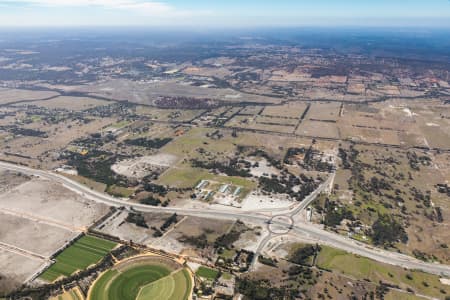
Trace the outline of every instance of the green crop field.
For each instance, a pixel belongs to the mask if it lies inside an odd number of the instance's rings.
[[[219,273],[218,271],[213,269],[207,268],[202,266],[197,270],[196,275],[197,275],[204,278],[214,280],[218,277]]]
[[[172,300],[188,300],[192,285],[191,279],[187,270],[181,269],[171,273],[170,268],[158,263],[153,264],[141,262],[131,266],[127,266],[125,269],[117,270],[113,269],[106,272],[96,281],[89,294],[89,300],[130,300],[149,299]]]
[[[72,245],[66,249],[56,257],[56,262],[39,277],[47,282],[52,282],[61,276],[69,276],[76,272],[76,271],[85,269],[91,265],[98,262],[118,244],[91,236],[83,236]]]

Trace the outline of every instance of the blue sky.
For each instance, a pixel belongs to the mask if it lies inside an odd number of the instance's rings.
[[[182,0],[20,0],[0,0],[0,27],[11,26],[156,26],[164,27],[169,26],[195,27],[206,29],[212,27],[245,27],[306,26],[415,26],[450,27],[450,0],[270,0]]]

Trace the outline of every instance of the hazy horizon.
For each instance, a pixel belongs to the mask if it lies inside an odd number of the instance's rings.
[[[394,27],[419,27],[450,28],[450,4],[449,0],[413,1],[390,0],[368,1],[349,0],[335,1],[330,0],[306,1],[259,1],[251,0],[241,1],[233,0],[224,2],[199,0],[186,1],[174,0],[149,1],[143,0],[0,0],[0,27],[69,27],[90,26],[113,27],[118,26],[179,28],[202,29],[274,27],[336,27],[375,27],[379,28]]]

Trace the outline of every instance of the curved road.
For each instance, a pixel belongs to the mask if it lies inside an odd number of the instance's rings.
[[[200,209],[194,209],[162,207],[150,207],[147,205],[131,203],[92,190],[85,186],[58,174],[48,171],[39,170],[3,162],[0,162],[0,168],[11,170],[52,180],[60,183],[71,190],[83,195],[85,198],[112,206],[120,207],[121,206],[132,207],[134,210],[144,212],[158,212],[175,213],[192,216],[212,218],[233,219],[238,219],[252,223],[263,224],[269,222],[272,218],[266,215],[249,211],[231,211],[204,208]],[[317,243],[327,245],[381,262],[410,269],[416,269],[439,275],[450,276],[450,266],[441,264],[428,263],[421,261],[409,256],[372,247],[343,236],[326,231],[315,225],[303,223],[292,225],[291,233],[303,237],[317,241]],[[285,223],[273,220],[274,224],[288,227],[292,224]],[[307,206],[303,204],[296,208],[300,210]]]

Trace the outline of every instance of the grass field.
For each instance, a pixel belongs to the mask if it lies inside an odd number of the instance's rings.
[[[450,294],[450,286],[443,285],[440,281],[438,276],[417,271],[409,271],[402,268],[376,262],[367,258],[361,257],[339,250],[322,245],[322,249],[318,255],[316,263],[318,267],[347,275],[356,278],[362,278],[367,279],[373,282],[377,282],[381,281],[394,284],[404,288],[408,287],[419,293],[439,298],[444,296],[441,290],[445,291],[448,294]]]
[[[219,273],[217,270],[216,270],[201,266],[197,271],[196,274],[197,275],[204,278],[214,280],[218,277]]]
[[[83,236],[72,245],[66,249],[56,257],[56,262],[40,276],[40,278],[51,283],[61,276],[69,276],[76,272],[76,271],[85,269],[91,265],[98,262],[118,244],[91,236]]]
[[[170,270],[163,266],[153,265],[155,266],[144,265],[140,266],[137,266],[125,271],[125,272],[119,274],[112,280],[108,289],[108,300],[135,300],[142,286],[144,286],[159,279],[167,276],[170,274]]]
[[[117,197],[128,198],[135,192],[134,189],[130,188],[122,187],[114,185],[112,185],[107,187],[106,192],[107,193],[109,194]]]
[[[104,273],[101,276],[95,283],[95,284],[92,288],[91,292],[90,299],[103,300],[107,300],[107,293],[105,293],[110,282],[118,273],[118,271],[116,270],[109,270]]]
[[[171,273],[171,269],[164,265],[157,263],[153,264],[140,262],[120,270],[113,269],[106,272],[96,281],[90,292],[88,300],[132,300],[141,299],[176,300],[188,300],[192,285],[190,275],[186,269],[180,269]]]
[[[191,283],[190,276],[185,268],[177,271],[169,276],[165,277],[150,284],[142,288],[138,296],[137,300],[155,299],[168,300],[185,300],[189,299],[189,294],[191,290]]]

